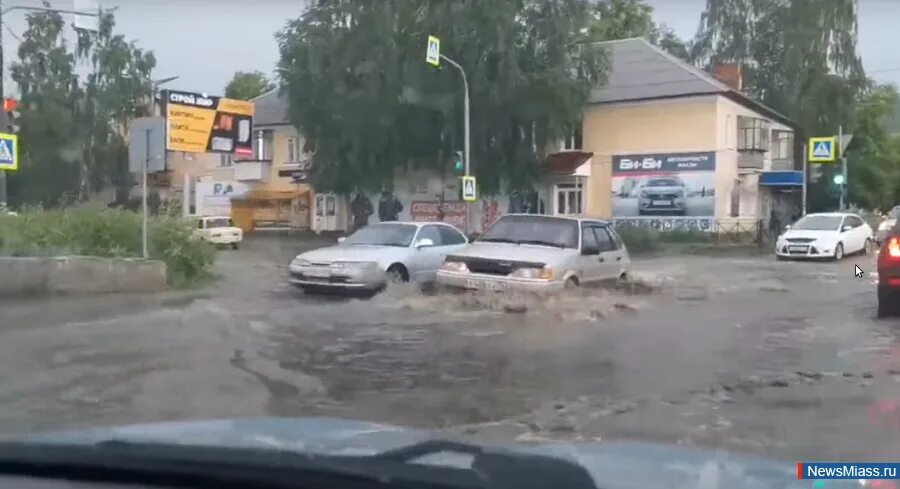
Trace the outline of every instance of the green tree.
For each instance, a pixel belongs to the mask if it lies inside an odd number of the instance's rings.
[[[10,200],[13,204],[36,203],[47,205],[86,199],[90,194],[112,184],[127,186],[131,181],[127,169],[127,124],[133,117],[148,115],[151,96],[150,72],[156,64],[152,54],[139,49],[119,35],[113,35],[114,19],[111,13],[102,13],[97,32],[79,31],[76,44],[72,47],[65,39],[66,24],[59,13],[44,11],[27,15],[27,28],[18,49],[18,60],[11,64],[11,74],[20,91],[20,170],[10,175]],[[86,63],[91,69],[84,79],[79,78],[76,67],[80,61]]]
[[[892,85],[875,85],[865,94],[857,105],[856,126],[853,139],[847,151],[848,167],[848,191],[850,200],[866,208],[886,210],[894,206],[900,199],[900,137],[889,134],[886,128],[886,122],[893,114],[899,98],[896,88]]]
[[[546,149],[579,119],[591,88],[605,81],[605,56],[601,47],[579,43],[591,4],[588,0],[539,0],[490,2],[387,0],[345,0],[338,2],[317,2],[277,35],[280,48],[279,76],[290,104],[289,117],[306,139],[307,150],[314,154],[316,187],[345,193],[360,187],[375,190],[392,181],[395,172],[417,167],[448,169],[447,155],[463,148],[462,84],[459,72],[444,61],[439,70],[425,63],[426,38],[430,34],[442,39],[442,52],[465,67],[471,94],[471,166],[486,193],[498,192],[504,183],[509,188],[528,188],[536,178]]]
[[[699,64],[708,67],[721,63],[740,63],[744,71],[746,89],[750,95],[796,121],[802,129],[801,137],[835,134],[841,124],[847,133],[854,130],[855,104],[868,85],[856,47],[857,20],[854,0],[836,0],[825,2],[813,0],[707,0],[707,7],[701,18],[700,26],[692,47],[692,55]],[[825,181],[832,175],[827,171],[825,177],[810,190],[810,209],[836,207],[836,200]]]
[[[265,74],[259,71],[247,72],[237,71],[225,88],[225,96],[229,98],[244,100],[250,100],[274,89],[276,85],[271,82]]]
[[[688,44],[677,36],[672,29],[663,24],[656,24],[653,19],[653,8],[643,0],[600,0],[594,3],[591,14],[591,21],[586,33],[587,37],[593,41],[605,41],[638,37],[643,37],[662,48],[666,51],[686,61],[690,61],[690,48]]]

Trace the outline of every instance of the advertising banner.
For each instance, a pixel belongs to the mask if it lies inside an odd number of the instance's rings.
[[[244,183],[237,181],[203,181],[196,183],[195,190],[195,211],[197,215],[214,216],[228,216],[231,212],[231,199],[244,196],[249,191],[249,187]]]
[[[410,208],[411,219],[414,221],[441,221],[455,226],[461,229],[466,229],[467,211],[465,202],[459,201],[445,201],[442,203],[438,201],[413,201]]]
[[[693,153],[614,155],[612,161],[612,216],[617,222],[624,220],[632,222],[636,225],[648,225],[652,222],[659,229],[693,228],[698,230],[705,223],[709,226],[715,213],[715,174],[716,156],[714,152]]]
[[[165,92],[166,120],[166,150],[196,153],[229,153],[238,156],[249,157],[253,155],[252,140],[252,120],[255,106],[250,102],[219,97],[212,97],[201,94],[169,90]]]

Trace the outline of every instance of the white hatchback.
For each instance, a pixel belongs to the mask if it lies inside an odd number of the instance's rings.
[[[788,228],[776,241],[775,252],[778,259],[801,258],[831,258],[840,261],[846,254],[861,253],[869,253],[875,249],[875,237],[872,229],[858,214],[846,213],[818,213],[806,215]]]

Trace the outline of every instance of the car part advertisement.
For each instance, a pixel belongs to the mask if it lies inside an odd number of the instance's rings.
[[[620,224],[630,222],[635,225],[648,225],[663,229],[691,228],[698,229],[709,228],[715,212],[715,170],[716,156],[714,152],[695,153],[613,155],[612,186],[612,216]]]
[[[213,97],[203,94],[175,91],[165,91],[166,135],[166,150],[194,153],[228,153],[243,157],[253,156],[252,133],[252,120],[254,113],[254,103],[220,97]]]

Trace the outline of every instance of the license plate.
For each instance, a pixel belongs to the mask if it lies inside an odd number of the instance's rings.
[[[653,200],[651,205],[662,206],[667,206],[671,205],[671,201],[669,200]]]
[[[789,249],[790,252],[806,252],[808,248],[807,246],[790,246]]]
[[[330,277],[330,269],[308,269],[303,271],[303,274],[310,277],[321,278],[325,278]]]
[[[488,281],[483,280],[467,279],[466,282],[466,288],[478,290],[497,291],[505,291],[509,288],[508,284],[504,282]]]

